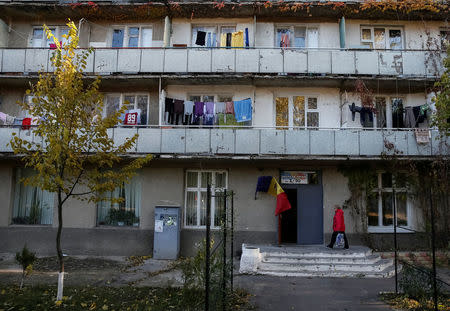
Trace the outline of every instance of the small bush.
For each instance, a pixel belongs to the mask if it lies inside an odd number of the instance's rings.
[[[420,269],[424,271],[421,271],[416,269],[409,265],[404,265],[403,272],[399,282],[400,289],[410,298],[413,298],[419,301],[424,301],[433,297],[433,283],[432,270],[428,268],[423,267]],[[438,280],[437,286],[438,296],[441,292],[441,285]]]
[[[21,252],[17,252],[15,258],[15,260],[21,265],[23,272],[22,270],[22,275],[20,287],[22,289],[25,276],[31,274],[32,270],[32,266],[36,260],[37,258],[34,253],[29,250],[25,245],[22,250]]]

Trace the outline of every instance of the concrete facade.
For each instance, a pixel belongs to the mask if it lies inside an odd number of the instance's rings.
[[[239,6],[232,12],[214,14],[207,10],[194,11],[201,3],[189,4],[192,10],[174,10],[166,27],[161,7],[148,9],[146,14],[113,4],[106,7],[112,15],[76,15],[76,9],[61,5],[61,9],[70,16],[49,13],[51,5],[31,5],[35,13],[27,17],[13,4],[3,4],[10,14],[0,13],[0,112],[17,117],[28,116],[16,103],[25,99],[25,91],[37,78],[38,71],[52,71],[51,60],[52,50],[47,48],[45,38],[39,31],[44,23],[54,29],[57,35],[62,35],[66,18],[71,17],[79,27],[79,49],[94,48],[87,60],[86,79],[102,75],[101,91],[106,95],[120,97],[122,104],[125,96],[148,96],[148,124],[136,127],[118,127],[109,130],[117,144],[136,133],[140,134],[136,146],[130,153],[131,157],[152,153],[156,158],[139,172],[140,210],[137,226],[101,225],[96,204],[69,200],[64,209],[63,251],[69,254],[114,255],[144,255],[152,252],[155,211],[155,205],[176,205],[182,209],[181,238],[181,255],[194,255],[194,245],[204,238],[204,226],[187,225],[187,171],[225,171],[227,175],[227,189],[234,192],[235,220],[235,244],[276,244],[278,240],[278,218],[274,216],[276,199],[263,193],[254,194],[258,176],[272,176],[279,180],[281,171],[317,172],[320,176],[323,206],[323,240],[328,241],[332,232],[333,208],[335,204],[343,205],[350,195],[347,178],[338,170],[341,165],[364,165],[381,173],[383,156],[393,152],[385,145],[390,142],[401,152],[401,158],[414,161],[430,161],[436,156],[449,154],[449,139],[437,140],[438,132],[425,120],[418,128],[430,130],[430,141],[424,145],[418,143],[413,129],[394,128],[392,117],[392,100],[401,99],[404,108],[429,104],[433,110],[432,94],[428,92],[443,71],[442,60],[445,54],[441,46],[441,32],[449,30],[446,22],[437,18],[426,20],[371,17],[346,17],[345,34],[339,32],[340,19],[325,10],[316,16],[302,10],[287,18],[282,11],[267,16],[255,9],[249,14]],[[51,225],[33,225],[13,224],[13,214],[17,191],[17,168],[24,166],[8,145],[13,132],[24,138],[38,140],[29,130],[0,123],[0,237],[0,252],[15,252],[25,245],[41,254],[54,254],[54,241],[57,225],[57,209],[53,209]],[[251,98],[252,102],[252,121],[229,129],[221,126],[204,127],[175,125],[165,122],[164,97],[188,100],[193,96],[214,96],[214,102]],[[346,209],[344,213],[350,244],[367,244],[377,249],[391,249],[393,227],[375,228],[361,233],[361,217]],[[354,84],[360,78],[370,89],[375,97],[385,99],[386,127],[378,127],[376,114],[372,126],[363,125],[358,112],[354,119],[348,105],[362,106]],[[222,28],[248,32],[248,48],[232,48],[196,46],[193,36],[196,27],[214,29],[218,39]],[[373,49],[364,44],[361,33],[363,29],[393,29],[401,32],[401,46],[396,49]],[[316,108],[304,108],[304,119],[308,112],[318,113],[317,126],[293,126],[293,98],[297,96],[317,99]],[[293,30],[292,41],[299,30],[305,29],[305,48],[276,46],[278,28]],[[409,229],[425,231],[423,212],[409,196],[405,204]],[[402,244],[419,249],[427,243],[420,233],[414,234],[402,231],[399,238]],[[288,98],[288,125],[277,125],[277,98]],[[130,47],[131,29],[152,32],[144,48],[142,36],[137,47]],[[123,31],[123,46],[113,47],[114,30]],[[317,39],[317,46],[309,42],[307,35],[309,29],[314,29],[312,36]],[[341,48],[340,35],[345,37],[345,47]]]

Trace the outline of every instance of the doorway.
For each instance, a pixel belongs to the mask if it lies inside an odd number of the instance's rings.
[[[307,177],[306,181],[302,180],[303,184],[288,184],[282,183],[282,187],[286,194],[291,205],[291,209],[281,214],[280,230],[281,232],[281,243],[295,243],[301,245],[306,245],[323,244],[323,193],[321,179],[319,174],[314,173],[314,178]]]

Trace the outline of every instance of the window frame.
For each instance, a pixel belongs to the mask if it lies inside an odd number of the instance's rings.
[[[132,109],[138,109],[138,103],[137,98],[140,96],[147,96],[147,117],[146,124],[137,124],[140,126],[144,126],[149,125],[150,102],[150,93],[146,92],[134,92],[130,93],[105,93],[104,96],[104,108],[102,112],[102,116],[103,118],[107,116],[108,98],[109,97],[116,96],[120,96],[119,109],[124,105],[125,97],[133,96],[135,97],[134,108]]]
[[[273,105],[274,108],[273,121],[274,126],[278,126],[276,123],[277,122],[276,117],[277,117],[276,104],[276,98],[288,98],[288,126],[279,126],[284,129],[315,129],[320,128],[320,120],[321,112],[319,108],[319,102],[320,96],[316,94],[294,94],[290,95],[280,94],[274,94],[274,98]],[[294,97],[305,97],[304,117],[304,121],[305,125],[303,126],[294,126]],[[318,112],[318,126],[308,126],[308,122],[307,118],[308,116],[308,112]],[[316,98],[317,108],[313,109],[308,108],[308,100],[311,98]]]
[[[114,48],[146,48],[153,47],[153,24],[125,24],[127,25],[121,24],[123,25],[112,25],[110,30],[109,39],[110,41],[108,45],[110,47],[112,47],[114,31],[116,29],[122,29],[124,34],[123,37],[123,46],[121,47],[113,47]],[[130,32],[130,28],[139,28],[138,42],[138,46],[136,47],[129,47]],[[143,47],[142,44],[143,39],[142,38],[142,29],[144,29],[147,28],[152,29],[152,37],[150,41],[151,45],[147,47]]]
[[[207,225],[201,225],[201,193],[207,191],[207,188],[201,188],[201,173],[212,173],[211,186],[211,229],[220,229],[220,225],[218,226],[214,223],[215,217],[215,199],[214,195],[216,191],[228,190],[229,177],[228,170],[224,169],[204,169],[206,170],[198,169],[185,169],[184,188],[184,207],[183,224],[184,228],[189,229],[205,229]],[[197,225],[187,225],[187,196],[188,192],[197,192],[198,200],[197,198],[196,217],[196,221]],[[225,188],[216,188],[215,183],[216,173],[225,173]],[[188,172],[193,172],[197,173],[197,187],[187,187],[188,179]]]
[[[274,42],[274,47],[278,48],[282,48],[277,45],[277,38],[278,30],[280,29],[284,29],[288,28],[291,35],[290,42],[295,42],[295,28],[305,28],[305,46],[303,47],[297,47],[292,45],[288,47],[283,47],[286,49],[310,49],[319,48],[320,44],[320,25],[318,24],[277,24],[275,25]],[[317,42],[318,46],[316,47],[310,47],[309,45],[308,32],[309,29],[317,29],[318,34],[317,37]]]
[[[360,42],[362,46],[367,46],[368,49],[375,50],[390,50],[394,51],[399,50],[405,50],[405,32],[403,26],[397,26],[375,25],[360,25]],[[390,38],[389,33],[391,30],[399,30],[401,33],[401,39],[402,41],[401,48],[397,49],[391,49],[389,39]],[[379,29],[377,28],[384,29],[385,35],[385,49],[375,48],[375,29]],[[363,30],[370,29],[371,31],[371,40],[363,39]],[[372,46],[367,45],[367,43],[371,44]]]
[[[377,98],[383,98],[385,101],[385,108],[386,126],[384,127],[378,127],[378,116],[375,112],[373,115],[373,123],[372,127],[363,127],[361,128],[368,129],[404,129],[405,127],[402,128],[400,127],[393,128],[392,109],[392,101],[395,99],[401,99],[402,101],[403,109],[407,108],[406,102],[407,96],[403,95],[404,94],[399,94],[396,96],[392,96],[380,94],[376,94],[378,95],[374,95],[374,108],[377,109],[376,102]],[[357,119],[358,118],[355,118],[355,123]]]
[[[31,33],[28,42],[28,48],[50,48],[50,44],[53,44],[53,41],[48,41],[51,39],[47,39],[46,33],[44,28],[45,27],[37,25],[33,25],[35,26],[32,26]],[[63,30],[67,30],[67,34],[69,30],[69,27],[62,25],[51,25],[47,27],[50,29],[54,29],[56,30],[52,31],[53,35],[61,42],[65,42],[67,40],[63,38],[62,39],[63,31]],[[42,38],[41,37],[42,42],[41,46],[37,47],[33,47],[34,31],[37,29],[42,29],[43,33]]]
[[[397,203],[398,201],[397,194],[400,193],[404,194],[406,197],[405,204],[406,202],[406,215],[407,225],[402,228],[397,227],[397,233],[411,233],[413,232],[407,229],[412,229],[411,223],[412,215],[412,203],[408,194],[408,190],[407,186],[398,188],[394,187],[395,183],[395,178],[391,173],[392,183],[392,187],[383,187],[382,180],[383,174],[388,173],[384,171],[377,171],[377,187],[371,191],[376,194],[378,205],[378,226],[370,226],[368,223],[367,229],[369,233],[392,233],[394,230],[394,225],[383,225],[383,204],[382,193],[393,193],[393,189],[395,189],[396,210],[398,205]],[[368,202],[366,202],[366,216],[368,222]],[[398,223],[398,213],[395,222]]]

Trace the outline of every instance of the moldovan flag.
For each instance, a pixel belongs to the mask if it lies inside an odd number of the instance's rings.
[[[276,180],[276,179],[271,176],[259,176],[256,191],[257,192],[266,192],[277,198],[277,204],[275,214],[277,216],[283,212],[290,209],[291,206],[286,194]],[[256,193],[255,194],[255,200],[256,198]]]

